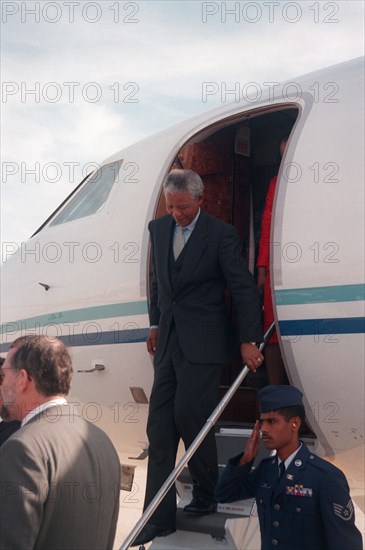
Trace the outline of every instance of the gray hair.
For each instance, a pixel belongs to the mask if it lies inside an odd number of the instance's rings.
[[[65,395],[69,393],[73,369],[69,352],[63,342],[56,338],[43,336],[29,335],[17,338],[10,347],[16,349],[11,361],[12,369],[19,371],[24,369],[34,381],[37,391],[44,396]]]
[[[165,180],[163,185],[163,189],[165,194],[168,192],[173,194],[176,193],[182,193],[187,192],[194,199],[198,199],[202,194],[204,190],[204,185],[202,180],[200,176],[195,172],[191,170],[183,169],[175,169],[170,172]]]

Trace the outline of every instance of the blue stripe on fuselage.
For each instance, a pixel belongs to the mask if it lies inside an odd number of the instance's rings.
[[[304,335],[314,335],[319,334],[323,335],[350,334],[365,333],[365,317],[352,317],[350,318],[303,319],[283,320],[279,322],[280,333],[281,337]]]

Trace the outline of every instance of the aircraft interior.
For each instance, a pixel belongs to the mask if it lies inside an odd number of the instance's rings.
[[[205,188],[203,199],[203,206],[208,213],[235,226],[242,246],[242,253],[256,278],[255,258],[258,252],[262,215],[264,208],[266,195],[271,178],[278,173],[281,160],[279,150],[280,140],[290,135],[298,115],[298,109],[289,105],[280,108],[276,105],[274,109],[256,110],[242,116],[230,118],[208,127],[182,146],[170,169],[177,168],[192,169],[202,176]],[[268,383],[264,365],[254,374],[248,374],[232,400],[222,414],[219,425],[251,425],[257,417],[256,391]],[[222,397],[234,380],[242,368],[237,341],[234,347],[238,351],[230,363],[225,365],[222,372],[220,391]],[[226,294],[227,309],[231,318],[233,343],[235,338],[234,322],[235,314],[233,304],[227,289]],[[166,215],[164,194],[161,192],[155,211],[155,218]]]

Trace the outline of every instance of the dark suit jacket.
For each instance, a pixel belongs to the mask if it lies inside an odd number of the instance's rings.
[[[68,405],[53,407],[36,416],[4,443],[0,450],[0,485],[2,500],[0,510],[1,550],[112,550],[119,508],[120,466],[118,456],[111,442],[104,432],[94,425],[77,416]]]
[[[284,477],[278,482],[278,466],[276,457],[270,457],[261,461],[257,468],[251,471],[252,462],[242,466],[237,465],[242,454],[230,460],[217,484],[215,496],[219,502],[230,502],[252,497],[256,498],[263,550],[273,549],[273,540],[279,541],[275,545],[284,550],[362,550],[361,535],[354,523],[354,509],[349,493],[349,488],[344,474],[335,466],[313,454],[303,445],[286,471]]]
[[[14,420],[12,421],[1,421],[0,424],[0,445],[1,445],[16,431],[20,428],[21,424],[19,421]]]
[[[153,250],[153,275],[150,304],[150,324],[159,326],[157,348],[154,361],[159,360],[165,348],[172,320],[174,322],[182,349],[187,359],[192,362],[203,363],[222,363],[228,360],[228,321],[224,298],[224,290],[227,286],[232,293],[237,313],[240,342],[263,341],[258,294],[254,280],[241,255],[239,241],[235,230],[232,226],[214,218],[202,210],[186,246],[186,254],[175,289],[173,291],[169,269],[169,256],[171,249],[172,236],[175,223],[170,215],[151,221],[149,225]]]

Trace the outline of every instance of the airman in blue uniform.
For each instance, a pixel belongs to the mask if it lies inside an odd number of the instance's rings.
[[[302,394],[295,386],[265,386],[259,393],[260,419],[256,424],[246,446],[245,452],[231,459],[218,482],[215,495],[218,502],[231,502],[247,498],[256,497],[262,544],[262,550],[280,549],[285,550],[359,550],[363,548],[362,537],[355,525],[354,507],[350,497],[348,483],[341,470],[310,452],[306,445],[299,440],[298,432],[304,420],[304,407],[302,401]],[[258,452],[260,431],[265,445],[270,450],[276,449],[277,454],[261,461],[257,468],[252,470],[253,462]]]

